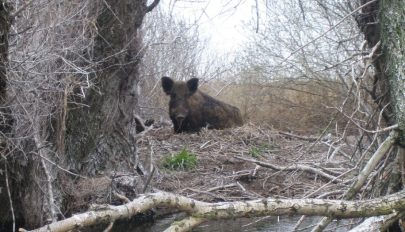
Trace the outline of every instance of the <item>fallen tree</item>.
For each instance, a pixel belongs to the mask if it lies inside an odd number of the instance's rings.
[[[97,224],[104,223],[108,224],[120,219],[126,219],[138,214],[159,206],[162,207],[176,208],[187,213],[191,216],[179,222],[175,223],[165,231],[187,231],[201,223],[210,220],[235,218],[244,217],[255,217],[273,215],[293,215],[326,216],[337,218],[352,218],[367,217],[392,214],[395,211],[401,211],[405,210],[405,190],[397,193],[380,198],[368,200],[349,201],[341,200],[307,199],[279,199],[269,198],[256,200],[246,201],[211,203],[199,201],[187,197],[165,192],[159,192],[142,195],[130,202],[119,206],[105,205],[96,207],[92,210],[84,213],[75,215],[69,218],[44,226],[33,231],[38,232],[45,231],[62,232]],[[19,231],[25,231],[23,228]]]

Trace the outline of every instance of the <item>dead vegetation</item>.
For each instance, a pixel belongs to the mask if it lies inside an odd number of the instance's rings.
[[[329,117],[336,112],[332,107],[337,105],[344,100],[345,91],[339,82],[331,80],[322,81],[316,80],[303,80],[295,79],[282,78],[273,80],[251,80],[251,82],[244,80],[237,84],[227,85],[227,88],[219,93],[218,97],[226,102],[238,106],[241,110],[244,118],[256,124],[269,123],[278,129],[285,130],[301,131],[305,133],[314,133],[318,132],[327,125],[331,119],[343,124],[346,120],[340,116],[335,119]],[[223,86],[225,83],[218,84],[212,83],[213,86]]]
[[[146,163],[151,164],[157,168],[152,184],[153,188],[163,190],[206,201],[228,201],[246,199],[254,199],[266,197],[289,198],[317,197],[335,199],[342,195],[344,189],[353,176],[352,170],[354,166],[351,157],[354,148],[342,141],[332,147],[329,143],[333,140],[333,136],[319,138],[315,137],[297,136],[293,134],[280,132],[268,126],[262,126],[247,124],[242,127],[223,130],[204,130],[198,134],[173,134],[172,128],[157,128],[151,130],[138,140],[138,146],[141,159]],[[184,149],[197,155],[198,161],[197,167],[192,170],[169,170],[163,167],[162,162],[165,157],[173,155]]]
[[[112,204],[127,202],[148,191],[163,190],[209,202],[230,201],[264,198],[311,198],[356,200],[374,198],[399,191],[403,185],[403,148],[390,144],[385,152],[379,152],[383,146],[389,130],[397,128],[388,96],[377,65],[369,67],[380,55],[380,43],[369,42],[367,48],[355,26],[348,24],[348,30],[332,30],[358,10],[345,10],[335,18],[326,17],[330,27],[321,37],[307,38],[286,48],[269,40],[256,41],[261,45],[269,44],[267,51],[280,51],[280,54],[268,54],[264,56],[257,52],[246,55],[248,67],[243,62],[238,64],[234,75],[218,68],[211,76],[200,72],[198,51],[193,49],[199,40],[197,34],[182,36],[189,28],[184,24],[180,30],[164,29],[175,32],[168,37],[165,33],[145,34],[145,41],[154,35],[157,39],[148,41],[142,49],[167,50],[170,56],[157,53],[143,63],[142,68],[152,67],[142,78],[129,85],[141,87],[139,91],[127,96],[139,97],[139,108],[144,111],[149,110],[155,119],[166,114],[167,99],[163,98],[157,80],[160,76],[169,74],[181,79],[196,75],[207,79],[214,88],[214,95],[240,106],[247,120],[256,123],[222,131],[204,130],[198,134],[184,134],[174,135],[170,127],[152,128],[127,140],[117,137],[119,141],[106,150],[101,144],[94,146],[95,152],[76,152],[77,144],[84,145],[84,136],[75,134],[85,123],[78,123],[79,127],[69,126],[71,117],[67,115],[88,96],[86,88],[102,93],[98,81],[89,81],[89,75],[99,72],[94,65],[98,60],[79,55],[84,51],[93,51],[94,39],[100,31],[93,24],[97,15],[89,17],[87,0],[79,12],[72,4],[50,4],[44,11],[41,4],[36,4],[14,24],[11,38],[8,94],[12,100],[9,107],[15,121],[11,141],[13,151],[3,156],[8,195],[5,199],[9,201],[12,214],[13,227],[15,227],[14,209],[25,209],[26,225],[43,224],[85,210],[91,203]],[[165,159],[182,151],[197,155],[198,163],[183,170],[184,165],[163,165]],[[9,188],[7,175],[17,183],[23,179],[26,185],[14,184],[15,188]],[[116,128],[131,128],[123,126],[128,120],[108,120],[119,123]],[[67,173],[73,180],[60,183],[60,176]],[[102,102],[95,102],[84,106],[105,108]],[[145,170],[138,170],[138,160],[130,156],[139,154],[142,159],[139,165]],[[277,25],[296,25],[300,34],[305,25],[282,23]],[[271,20],[268,25],[276,35],[282,28],[273,27]],[[130,116],[135,104],[125,101],[128,107]],[[82,27],[81,40],[73,32]],[[85,161],[94,167],[94,171],[82,166]],[[111,130],[106,129],[100,137],[106,139]],[[173,50],[161,49],[164,44],[173,45]],[[80,23],[72,27],[66,17]],[[66,54],[66,44],[76,44]],[[333,44],[328,37],[342,38]],[[265,38],[272,38],[267,31],[262,31]],[[74,144],[66,135],[79,140]],[[24,189],[25,198],[19,195],[20,189]],[[63,34],[67,36],[63,41],[58,39]],[[368,1],[363,7],[377,1]],[[327,32],[340,33],[341,37]],[[274,41],[284,41],[274,36]],[[95,136],[89,136],[91,144]],[[222,82],[219,73],[224,73]],[[318,49],[326,43],[325,49]],[[292,17],[299,15],[289,12]],[[268,122],[273,126],[263,126]],[[326,24],[318,29],[324,30]],[[37,44],[43,38],[44,43]],[[101,127],[107,126],[101,121]]]
[[[108,177],[81,180],[75,185],[80,187],[70,192],[72,197],[70,202],[87,201],[88,208],[74,209],[75,212],[81,211],[83,217],[93,210],[97,213],[115,214],[109,211],[115,209],[113,205],[132,204],[141,198],[149,199],[156,194],[169,194],[170,196],[183,197],[203,202],[231,204],[249,200],[268,199],[275,201],[284,199],[309,200],[354,200],[353,204],[360,201],[367,201],[374,196],[381,195],[390,183],[391,168],[388,164],[393,158],[392,148],[395,137],[390,134],[381,145],[375,145],[376,150],[370,148],[376,142],[354,136],[344,139],[331,132],[323,136],[300,134],[277,130],[269,126],[248,123],[241,127],[222,130],[210,130],[204,129],[199,133],[186,133],[174,134],[172,126],[152,126],[140,134],[137,141],[139,156],[143,165],[144,177],[135,176],[131,173],[104,173]],[[197,156],[197,164],[183,169],[181,164],[174,169],[164,164],[168,157],[177,157],[180,153],[184,157]],[[158,215],[174,211],[163,198],[163,205],[158,205]],[[182,219],[185,223],[195,219],[189,229],[208,220],[191,216]],[[298,220],[295,227],[300,228],[305,216]],[[135,193],[153,192],[152,194],[140,195]],[[107,208],[100,202],[110,202]],[[146,208],[138,212],[148,212]],[[379,131],[386,133],[386,129]],[[161,209],[165,205],[168,209]]]

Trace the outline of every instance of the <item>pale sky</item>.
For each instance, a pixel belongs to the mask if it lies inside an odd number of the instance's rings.
[[[193,0],[175,1],[173,0],[169,2],[172,15],[180,15],[191,22],[196,22],[199,26],[200,35],[203,37],[210,38],[209,48],[219,54],[234,53],[244,41],[246,36],[242,29],[243,23],[251,20],[255,7],[255,0]]]

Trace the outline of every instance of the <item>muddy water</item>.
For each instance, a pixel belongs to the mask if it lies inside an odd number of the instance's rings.
[[[195,232],[285,232],[292,231],[296,223],[300,218],[299,216],[288,217],[286,216],[281,217],[271,216],[272,217],[256,218],[242,218],[226,220],[212,221],[203,224],[193,230]],[[141,225],[119,225],[112,230],[115,232],[122,232],[126,231],[131,232],[161,232],[168,228],[173,221],[180,220],[185,216],[182,214],[175,214],[159,219],[154,222]],[[353,221],[347,220],[339,220],[341,221],[336,221],[330,224],[326,231],[336,231],[340,232],[347,231],[351,228],[348,225]],[[305,219],[297,231],[311,231],[311,229],[319,221],[320,217],[310,217]]]

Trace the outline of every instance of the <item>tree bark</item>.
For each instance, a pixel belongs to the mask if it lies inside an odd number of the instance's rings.
[[[135,142],[134,109],[137,102],[137,83],[139,79],[138,64],[142,54],[140,45],[141,39],[137,32],[146,13],[158,4],[158,0],[147,6],[147,0],[132,1],[128,0],[118,1],[109,0],[103,1],[92,1],[80,10],[75,19],[68,18],[60,25],[52,24],[53,14],[66,8],[75,6],[58,2],[28,1],[21,3],[22,7],[14,12],[10,11],[4,1],[0,0],[0,114],[3,114],[3,105],[6,98],[8,43],[7,39],[10,26],[10,15],[15,16],[16,23],[23,12],[36,17],[32,21],[45,28],[54,28],[54,31],[38,29],[25,34],[25,30],[31,30],[30,25],[25,25],[23,30],[16,30],[13,38],[18,42],[18,38],[31,36],[32,40],[20,40],[29,43],[26,47],[40,49],[53,49],[48,40],[64,39],[77,30],[73,22],[83,20],[89,23],[79,28],[83,29],[83,34],[94,32],[87,27],[96,27],[98,35],[92,44],[92,49],[85,51],[79,49],[66,48],[65,54],[56,52],[48,55],[60,55],[61,59],[70,56],[70,52],[93,64],[94,73],[89,76],[87,90],[77,89],[78,94],[71,96],[70,91],[66,91],[62,99],[55,99],[56,94],[45,94],[32,85],[33,90],[22,89],[21,96],[51,102],[49,111],[40,111],[41,104],[35,105],[38,109],[29,109],[26,113],[27,124],[34,128],[32,133],[19,140],[18,148],[14,150],[8,161],[3,155],[7,154],[0,145],[0,202],[4,203],[0,209],[0,231],[5,222],[10,219],[10,198],[7,193],[3,170],[7,161],[13,203],[21,224],[29,228],[37,227],[49,221],[54,221],[65,212],[62,204],[66,193],[64,187],[69,184],[75,185],[70,175],[73,172],[85,175],[92,175],[111,170],[127,171],[133,168],[136,161],[129,165],[129,156],[135,156],[136,151]],[[50,66],[59,66],[58,59],[50,59],[50,65],[43,68],[49,75],[41,76],[39,71],[35,77],[42,83],[41,78],[53,78],[59,80],[58,87],[66,85],[66,90],[72,86],[68,79],[81,78],[68,71],[61,74]],[[0,141],[2,146],[2,136],[5,132],[3,125],[9,125],[0,122]],[[91,8],[92,15],[98,17],[94,22],[86,10]],[[14,44],[17,53],[26,51]],[[63,108],[64,117],[54,117],[61,112]],[[37,60],[33,59],[37,66],[43,65]],[[47,33],[56,33],[53,37],[46,36]],[[53,26],[44,26],[41,22],[48,23]],[[41,5],[48,7],[42,12]],[[93,35],[86,37],[90,41]],[[23,78],[30,78],[29,74]],[[75,43],[68,45],[73,47]]]
[[[386,71],[386,60],[385,53],[382,53],[381,45],[379,46],[372,57],[375,70],[373,77],[373,89],[369,92],[373,100],[378,106],[380,110],[384,109],[383,116],[388,125],[394,125],[395,123],[394,108],[392,104],[389,104],[391,100],[391,95],[389,81]],[[360,5],[368,4],[367,6],[363,8],[361,12],[355,16],[358,26],[364,35],[370,49],[374,47],[381,39],[381,31],[385,28],[378,22],[381,1],[367,0],[359,0]],[[372,2],[371,4],[367,3]]]
[[[396,160],[397,164],[398,170],[404,170],[405,168],[404,158],[405,138],[405,56],[405,35],[404,31],[405,25],[404,17],[405,13],[405,7],[403,1],[399,0],[393,0],[389,1],[379,1],[379,15],[378,20],[380,27],[380,34],[382,45],[382,49],[385,66],[385,75],[387,76],[390,93],[390,103],[392,107],[395,121],[398,123],[398,130],[399,134],[398,145],[399,145]],[[394,173],[392,179],[396,178],[391,184],[393,190],[403,189],[404,184],[400,175]],[[397,222],[403,221],[404,215],[402,215],[396,223],[391,223],[390,226],[398,226],[402,223]]]
[[[8,4],[7,4],[2,0],[0,0],[0,104],[4,104],[4,102],[6,95],[7,78],[6,73],[6,69],[8,61],[8,37],[11,24],[10,19],[11,21],[10,14],[10,9],[8,9]]]
[[[12,203],[12,199],[10,187],[10,178],[9,169],[7,166],[8,148],[7,135],[10,133],[12,121],[10,115],[10,110],[6,107],[7,95],[6,91],[7,89],[7,78],[8,56],[9,45],[8,38],[12,19],[10,15],[11,8],[4,0],[0,0],[0,202],[2,203],[2,207],[0,207],[0,223],[0,230],[10,230],[10,228],[4,228],[4,224],[15,224],[15,218],[14,209]]]
[[[405,88],[404,90],[405,82],[405,66],[404,62],[405,58],[405,32],[404,34],[405,22],[403,16],[405,13],[405,7],[403,1],[399,0],[393,0],[391,1],[380,1],[380,5],[379,22],[381,30],[380,34],[382,43],[382,48],[384,56],[386,75],[389,81],[389,86],[391,98],[391,104],[395,115],[395,119],[398,124],[400,132],[400,143],[403,148],[405,145]]]
[[[141,39],[137,32],[146,13],[152,9],[158,1],[149,6],[146,6],[147,0],[137,1],[126,0],[122,1],[107,0],[100,3],[95,10],[98,15],[96,23],[98,34],[94,44],[94,61],[97,65],[97,72],[90,80],[94,84],[85,95],[85,98],[77,98],[72,100],[86,106],[72,110],[78,105],[71,106],[67,115],[66,154],[69,166],[83,174],[93,175],[105,170],[131,170],[137,163],[135,140],[135,125],[134,111],[137,105],[137,84],[139,80],[138,64],[142,55],[142,50],[140,46]]]

